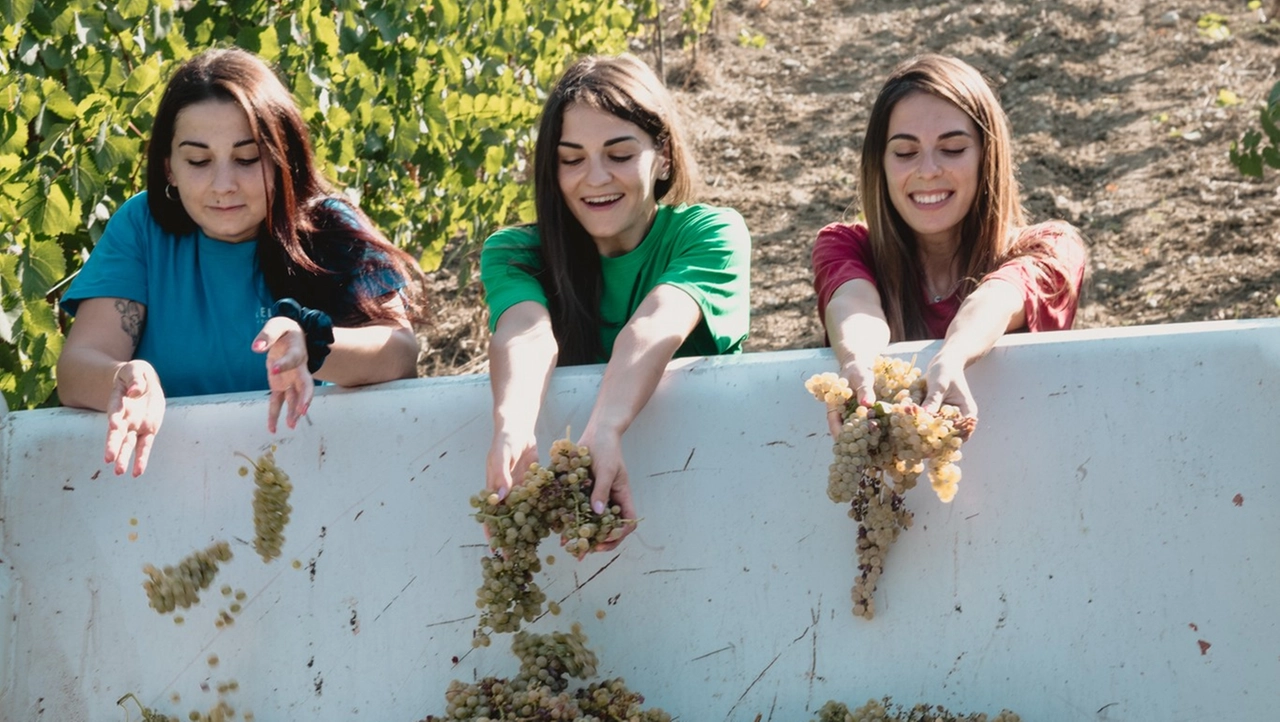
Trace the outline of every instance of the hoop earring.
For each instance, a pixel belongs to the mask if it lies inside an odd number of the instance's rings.
[[[670,169],[664,169],[662,173],[657,177],[661,181],[666,181],[670,179]]]
[[[171,201],[176,202],[180,200],[177,190],[172,184],[166,183],[164,194],[167,199]]]

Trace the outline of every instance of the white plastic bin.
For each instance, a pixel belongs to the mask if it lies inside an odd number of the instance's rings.
[[[1012,708],[1030,722],[1089,720],[1250,722],[1274,718],[1280,703],[1280,359],[1280,323],[1262,320],[1008,337],[969,372],[982,422],[965,451],[959,495],[945,506],[922,484],[907,497],[917,518],[889,553],[872,622],[851,616],[855,523],[824,495],[830,452],[823,409],[802,388],[808,375],[835,367],[828,351],[795,351],[676,362],[626,437],[627,458],[642,523],[617,551],[577,562],[548,543],[542,586],[565,610],[530,627],[544,633],[581,621],[606,676],[616,676],[684,722],[805,722],[829,698],[856,705],[881,695],[968,712]],[[297,431],[265,432],[266,402],[259,393],[172,401],[146,476],[117,478],[101,461],[104,415],[67,409],[9,413],[0,419],[0,718],[6,722],[124,720],[115,700],[127,692],[178,718],[213,705],[218,682],[238,681],[228,701],[260,722],[328,720],[411,722],[442,711],[448,681],[515,673],[507,634],[486,649],[470,649],[484,540],[466,502],[480,487],[492,422],[486,376],[403,381],[358,391],[322,390]],[[149,609],[142,587],[144,563],[170,564],[217,539],[230,540],[236,555],[181,626]],[[295,486],[283,558],[265,565],[252,550],[252,479],[236,471],[271,444]],[[586,423],[601,368],[557,371],[538,430],[543,444]],[[249,593],[234,626],[214,628],[224,583]],[[937,344],[904,344],[892,349],[925,365]]]

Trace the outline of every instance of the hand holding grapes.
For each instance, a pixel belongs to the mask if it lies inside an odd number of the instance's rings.
[[[620,433],[596,432],[589,428],[578,441],[579,446],[587,446],[591,451],[592,462],[591,467],[594,481],[591,497],[592,510],[597,514],[604,514],[609,507],[615,505],[620,508],[622,519],[631,520],[639,519],[635,510],[629,483],[629,477],[622,454]],[[593,551],[608,551],[616,548],[623,538],[634,530],[635,523],[622,524],[606,541],[597,545]]]
[[[506,499],[513,485],[521,483],[524,472],[533,463],[538,461],[537,441],[533,433],[517,433],[505,428],[496,428],[486,462],[486,485],[489,491],[497,493],[499,499]]]
[[[287,407],[286,423],[290,429],[296,428],[297,420],[306,414],[314,394],[314,380],[307,367],[308,357],[305,334],[297,322],[285,317],[277,316],[268,320],[254,341],[252,347],[255,352],[266,353],[266,366],[270,392],[267,425],[270,433],[276,433],[278,420],[282,407]]]
[[[839,376],[847,381],[849,388],[853,393],[853,398],[859,405],[869,407],[876,403],[875,388],[874,358],[868,361],[850,357],[841,367]],[[827,418],[830,432],[833,439],[838,438],[842,425],[843,419],[839,408],[834,408],[829,405]]]
[[[131,455],[134,459],[132,475],[136,477],[144,473],[155,438],[162,424],[166,406],[166,399],[155,370],[147,361],[133,360],[123,364],[117,369],[107,407],[108,427],[104,458],[107,463],[115,463],[115,475],[124,475]]]
[[[977,404],[969,388],[964,372],[964,363],[940,352],[931,361],[924,374],[927,391],[920,406],[930,413],[937,413],[943,404],[957,407],[962,417],[971,420],[965,438],[972,432],[972,426],[976,425],[977,413]]]

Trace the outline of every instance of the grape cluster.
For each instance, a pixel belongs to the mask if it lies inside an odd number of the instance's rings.
[[[178,607],[187,608],[199,602],[199,591],[207,588],[212,582],[218,571],[219,563],[229,561],[233,556],[227,541],[219,541],[203,550],[199,550],[186,557],[176,566],[165,566],[162,571],[150,564],[144,565],[143,570],[149,577],[143,584],[151,606],[161,614],[171,612]]]
[[[926,390],[921,371],[908,361],[879,356],[874,365],[874,391],[877,402],[869,407],[857,403],[847,381],[833,373],[816,374],[806,382],[806,389],[819,400],[841,413],[842,425],[833,446],[834,458],[828,477],[828,496],[837,503],[850,503],[849,515],[860,524],[857,542],[859,575],[852,592],[854,614],[870,620],[874,615],[874,590],[883,571],[884,556],[901,531],[911,526],[912,515],[905,506],[903,495],[915,486],[920,475],[927,474],[939,499],[945,503],[954,499],[960,477],[960,445],[972,430],[974,421],[964,418],[954,406],[943,406],[936,415],[920,409]]]
[[[289,476],[276,465],[272,448],[255,461],[249,460],[254,468],[255,491],[253,500],[255,532],[254,547],[266,563],[280,556],[284,540],[283,531],[289,520],[292,507],[288,502],[292,487]]]
[[[908,710],[899,705],[892,705],[889,696],[879,701],[872,699],[863,706],[851,711],[841,702],[829,701],[818,711],[818,718],[812,722],[1021,722],[1018,715],[1008,710],[1002,710],[993,718],[983,713],[962,715],[952,713],[941,706],[918,704]]]
[[[621,678],[593,683],[574,692],[568,692],[569,678],[585,680],[596,673],[597,657],[585,646],[587,639],[578,624],[573,624],[571,632],[536,635],[520,632],[515,637],[512,648],[520,662],[520,670],[514,680],[490,677],[468,684],[454,679],[445,694],[446,708],[444,716],[429,716],[420,722],[491,722],[499,720],[586,722],[671,722],[671,717],[659,709],[642,710],[643,696],[628,689]]]
[[[541,540],[553,533],[560,534],[568,551],[580,557],[612,538],[624,525],[635,521],[621,519],[621,509],[616,505],[597,515],[590,507],[590,496],[593,484],[589,449],[562,438],[552,445],[550,465],[545,468],[536,462],[524,473],[523,483],[513,487],[505,499],[500,500],[496,494],[484,490],[470,499],[477,520],[485,524],[492,553],[482,560],[483,582],[477,590],[476,606],[481,610],[478,630],[472,642],[477,646],[488,646],[490,640],[486,630],[500,633],[518,631],[522,622],[531,622],[541,614],[546,597],[534,580],[542,565],[537,550]],[[548,605],[553,613],[558,613],[558,605],[553,602]]]

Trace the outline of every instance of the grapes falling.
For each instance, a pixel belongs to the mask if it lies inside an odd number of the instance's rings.
[[[198,593],[211,585],[217,573],[220,563],[228,561],[233,557],[228,541],[218,541],[207,548],[193,553],[182,560],[175,566],[165,566],[162,571],[149,563],[142,568],[149,578],[142,584],[152,607],[162,614],[174,611],[176,607],[187,608],[199,602]]]
[[[289,520],[292,508],[288,502],[292,488],[288,475],[275,464],[274,447],[255,460],[240,454],[254,466],[254,479],[256,486],[253,500],[255,533],[254,548],[266,563],[280,556],[284,538],[283,531]]]
[[[473,641],[476,646],[489,646],[488,632],[515,632],[525,622],[531,622],[541,614],[546,597],[534,580],[534,575],[541,570],[542,563],[537,550],[541,540],[553,533],[561,535],[566,550],[580,558],[616,537],[625,525],[636,522],[621,518],[621,509],[615,505],[598,515],[591,509],[590,496],[593,486],[590,450],[565,438],[552,443],[549,466],[533,463],[524,475],[522,484],[515,485],[504,500],[484,489],[470,500],[477,520],[485,524],[492,554],[482,559],[483,582],[477,590],[476,605],[481,611],[478,629]],[[552,605],[553,614],[559,605]]]
[[[853,614],[870,620],[874,615],[874,591],[883,572],[884,558],[901,531],[910,527],[914,515],[905,507],[904,495],[926,473],[938,498],[946,504],[955,497],[961,474],[956,462],[961,458],[960,446],[973,429],[974,420],[963,417],[954,406],[945,405],[934,415],[919,407],[926,391],[921,371],[911,362],[879,356],[874,365],[876,403],[869,407],[857,404],[846,380],[833,373],[816,374],[806,382],[806,389],[816,398],[841,413],[842,425],[833,446],[834,458],[828,476],[828,496],[836,503],[850,503],[849,515],[859,523],[857,550],[859,574],[852,591]]]

